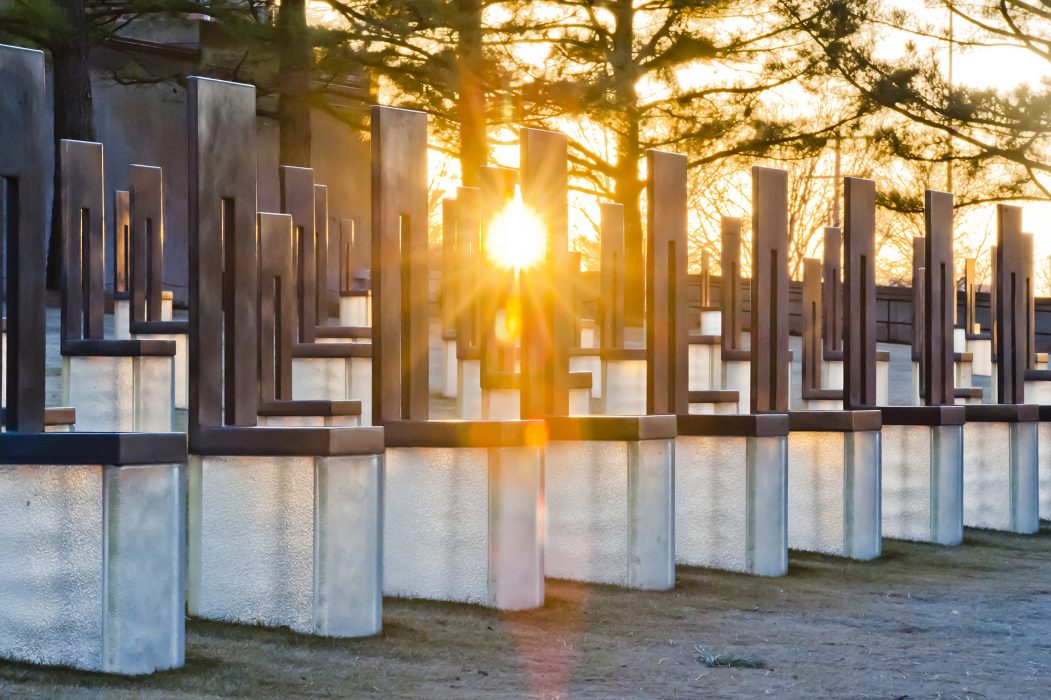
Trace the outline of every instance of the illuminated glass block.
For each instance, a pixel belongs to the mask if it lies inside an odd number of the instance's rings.
[[[963,533],[963,428],[958,425],[929,426],[883,425],[882,433],[882,530],[885,537],[950,545],[960,544]]]
[[[603,362],[603,376],[602,383],[604,387],[602,407],[601,413],[605,415],[642,415],[646,413],[647,367],[646,360],[610,360]]]
[[[183,464],[126,466],[78,465],[43,466],[37,465],[0,466],[0,653],[3,657],[40,664],[51,664],[119,674],[143,674],[182,666],[184,643],[185,509]]]
[[[788,541],[791,548],[865,560],[878,557],[881,551],[880,431],[826,432],[810,432],[792,431],[788,439]]]
[[[174,412],[173,358],[169,356],[62,356],[62,386],[61,405],[75,407],[77,419],[75,430],[82,432],[169,432],[173,430]]]
[[[383,488],[383,458],[377,455],[317,457],[191,456],[189,486],[189,548],[188,609],[191,615],[215,620],[289,628],[302,633],[347,637],[371,635],[380,632],[382,603],[380,570]]]
[[[765,576],[779,576],[787,573],[787,442],[784,436],[765,437],[681,436],[676,437],[675,488],[675,535],[677,564],[708,567]]]
[[[553,441],[548,444],[545,457],[545,500],[547,515],[545,570],[547,576],[645,589],[664,590],[674,587],[674,442],[669,439],[633,441]]]
[[[968,526],[1029,534],[1039,530],[1039,496],[1037,422],[986,422],[968,421],[964,427],[964,524]]]
[[[384,500],[383,563],[384,594],[388,595],[472,603],[508,610],[520,610],[544,605],[543,566],[543,459],[541,447],[457,448],[387,448]]]

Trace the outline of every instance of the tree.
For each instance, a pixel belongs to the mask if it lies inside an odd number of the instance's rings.
[[[1010,46],[1051,63],[1051,9],[1027,0],[979,0],[963,3],[953,0],[938,0],[939,15],[926,14],[928,21],[918,21],[914,13],[869,0],[778,0],[779,8],[801,26],[824,56],[827,70],[855,90],[858,100],[889,111],[897,117],[896,124],[876,134],[888,151],[902,158],[975,171],[993,162],[1012,165],[1010,176],[998,179],[996,188],[962,204],[1051,195],[1047,179],[1051,172],[1051,89],[1046,82],[1039,88],[1024,84],[1005,92],[953,83],[946,62],[954,51]],[[891,30],[912,37],[901,57],[881,58],[879,40]],[[938,16],[953,20],[953,25],[929,20]]]
[[[518,64],[517,69],[527,73],[517,116],[523,123],[560,126],[572,134],[571,155],[582,188],[625,205],[625,243],[629,252],[626,282],[641,290],[643,224],[641,162],[646,149],[655,148],[687,153],[692,171],[732,159],[763,156],[774,151],[818,151],[835,132],[859,118],[855,111],[832,121],[819,121],[783,111],[787,91],[806,91],[808,81],[816,77],[818,58],[802,39],[800,20],[769,13],[769,2],[747,3],[734,0],[605,0],[562,0],[545,4],[562,12],[560,19],[533,33],[550,44],[551,57],[535,65]],[[629,314],[636,320],[641,319],[641,294],[636,294]]]
[[[514,14],[522,3],[505,0],[396,0],[380,3],[369,0],[326,0],[326,4],[345,19],[348,44],[358,65],[392,88],[388,104],[427,111],[431,117],[433,146],[460,160],[462,182],[470,187],[478,184],[480,168],[488,162],[490,149],[489,132],[491,126],[502,121],[501,106],[508,91],[510,79],[499,56],[499,48],[523,31]],[[485,18],[495,10],[504,16],[493,20]]]

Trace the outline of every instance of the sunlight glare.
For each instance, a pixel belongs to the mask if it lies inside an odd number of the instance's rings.
[[[502,268],[518,270],[536,265],[543,260],[546,250],[546,229],[540,217],[523,203],[520,192],[516,189],[516,195],[493,220],[487,232],[485,243],[485,253],[490,261]]]

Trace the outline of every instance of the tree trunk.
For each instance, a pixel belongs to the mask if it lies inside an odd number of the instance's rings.
[[[311,162],[311,136],[309,100],[312,58],[306,18],[305,0],[283,0],[280,4],[276,22],[279,58],[278,90],[279,94],[278,116],[280,136],[280,162],[284,165],[309,167]]]
[[[480,0],[459,0],[459,13],[462,24],[458,35],[457,50],[459,89],[458,107],[460,127],[460,157],[463,185],[477,187],[480,180],[480,170],[487,162],[488,151],[487,140],[486,101],[483,77],[485,68],[482,38],[482,13]]]
[[[52,213],[47,260],[47,281],[49,289],[58,289],[61,277],[61,202],[60,195],[62,186],[59,159],[59,144],[62,139],[95,140],[92,93],[88,60],[89,53],[84,0],[61,0],[59,4],[66,15],[69,33],[51,49],[53,67],[54,167]]]
[[[644,309],[644,255],[640,197],[644,186],[638,176],[638,166],[641,155],[639,113],[635,86],[640,75],[632,52],[634,8],[632,0],[618,0],[614,6],[615,22],[611,61],[615,84],[615,99],[620,110],[621,123],[617,130],[617,159],[614,177],[614,198],[624,206],[625,284],[625,321],[631,325],[641,325]]]

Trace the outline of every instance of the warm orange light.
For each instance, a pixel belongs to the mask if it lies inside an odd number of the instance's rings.
[[[541,218],[522,202],[520,193],[516,191],[516,195],[493,220],[486,234],[485,253],[489,260],[502,268],[518,270],[534,266],[543,260],[546,250],[546,230]]]
[[[496,312],[494,321],[495,325],[494,332],[497,341],[503,344],[513,344],[521,337],[522,321],[522,314],[521,301],[516,295],[507,300],[505,307]]]

